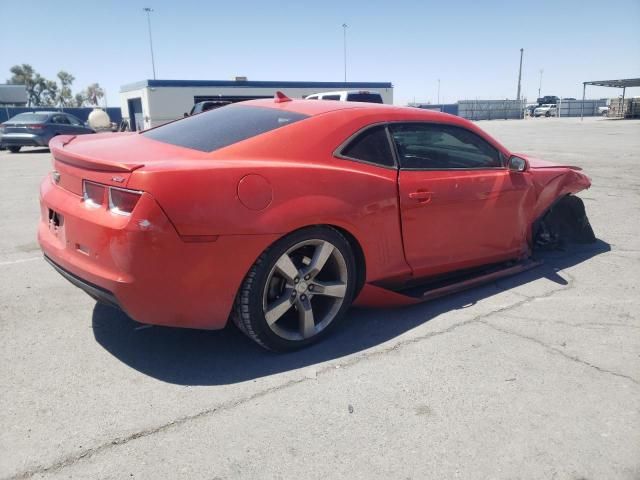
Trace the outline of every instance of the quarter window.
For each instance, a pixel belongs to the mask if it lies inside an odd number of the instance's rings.
[[[476,134],[464,128],[440,124],[427,124],[410,123],[389,125],[395,143],[401,168],[410,169],[475,169],[498,168],[502,167],[501,156],[498,150]]]
[[[341,152],[342,156],[384,166],[395,166],[385,126],[379,125],[368,129],[356,136]]]
[[[227,106],[211,110],[166,124],[143,132],[143,136],[161,142],[205,152],[210,152],[279,128],[282,128],[307,118],[307,115],[275,108],[246,106],[240,104]]]

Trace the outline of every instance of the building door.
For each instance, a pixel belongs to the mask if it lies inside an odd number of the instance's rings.
[[[144,124],[143,119],[141,98],[133,98],[128,100],[128,104],[129,118],[131,131],[135,131],[144,129]]]

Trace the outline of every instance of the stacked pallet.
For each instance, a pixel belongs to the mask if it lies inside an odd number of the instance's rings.
[[[608,117],[627,118],[640,118],[640,98],[628,98],[624,99],[624,106],[621,98],[615,98],[610,100],[608,115]]]

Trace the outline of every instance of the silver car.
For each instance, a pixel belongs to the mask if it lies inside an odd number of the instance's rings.
[[[0,125],[0,146],[9,150],[13,153],[18,153],[23,146],[38,146],[47,147],[50,140],[57,135],[76,135],[94,133],[96,132],[76,117],[67,113],[55,111],[51,112],[29,112],[18,114]]]

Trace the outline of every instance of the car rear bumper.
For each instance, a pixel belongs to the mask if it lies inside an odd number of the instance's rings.
[[[151,195],[144,193],[130,216],[115,215],[104,208],[90,208],[76,195],[56,185],[48,178],[41,183],[41,217],[38,230],[38,240],[46,258],[61,275],[96,299],[120,308],[132,318],[142,323],[192,328],[219,329],[225,326],[232,308],[236,293],[249,268],[266,247],[278,237],[273,235],[252,235],[222,236],[202,242],[186,241],[177,234],[173,226]]]
[[[11,146],[38,146],[47,147],[49,142],[50,138],[32,134],[24,133],[5,133],[0,136],[0,144],[6,147]]]
[[[84,291],[93,298],[100,302],[116,308],[122,309],[113,293],[106,290],[83,279],[68,271],[51,259],[45,254],[44,258],[53,268],[71,283]]]

